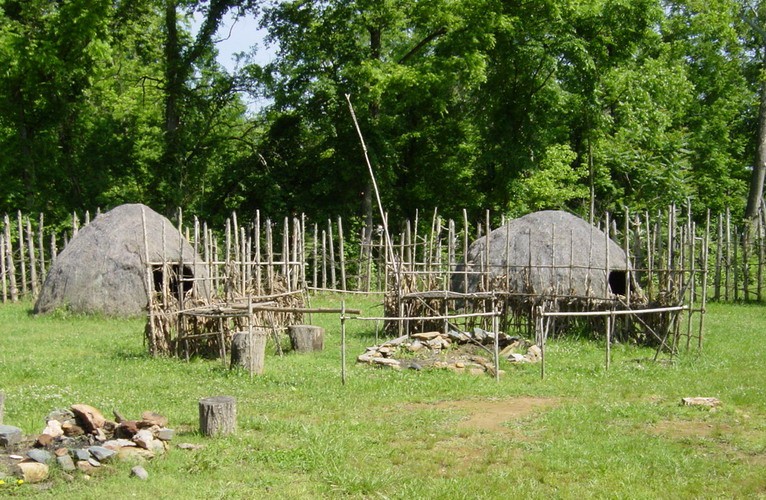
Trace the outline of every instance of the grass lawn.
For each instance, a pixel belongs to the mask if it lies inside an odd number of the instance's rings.
[[[0,306],[0,391],[6,392],[4,424],[19,426],[28,434],[41,433],[50,410],[86,402],[110,417],[113,408],[134,419],[147,409],[166,415],[177,434],[173,442],[204,444],[198,452],[171,448],[169,453],[148,463],[149,481],[129,478],[129,464],[112,464],[86,481],[77,475],[69,482],[55,470],[46,485],[0,486],[0,495],[81,498],[315,498],[330,497],[414,498],[605,497],[613,498],[766,497],[766,339],[763,330],[766,311],[762,305],[709,305],[704,352],[683,354],[674,364],[650,362],[655,351],[628,345],[614,346],[611,368],[605,372],[603,343],[586,339],[558,339],[547,344],[546,380],[540,380],[538,365],[502,365],[506,373],[498,384],[493,378],[441,371],[396,371],[354,365],[355,356],[376,342],[373,323],[348,321],[348,381],[343,387],[340,380],[340,323],[337,315],[314,316],[314,322],[326,328],[325,351],[315,354],[268,355],[265,374],[252,380],[246,372],[224,368],[221,361],[150,358],[143,345],[143,321],[77,317],[61,313],[45,317],[31,316],[29,303]],[[226,438],[205,438],[198,433],[198,399],[226,394],[237,398],[238,433]],[[724,403],[715,410],[680,405],[682,396],[714,396]],[[361,308],[366,315],[381,314],[374,299],[350,298],[346,306]],[[320,296],[311,305],[339,306],[340,296]]]

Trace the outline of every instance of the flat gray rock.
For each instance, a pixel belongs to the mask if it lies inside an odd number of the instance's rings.
[[[5,425],[0,425],[0,446],[9,447],[19,443],[23,437],[23,433],[21,429],[13,426]]]
[[[70,472],[76,470],[76,467],[73,460],[71,456],[67,454],[67,455],[60,456],[56,458],[58,464],[61,469],[66,472]]]
[[[101,446],[92,446],[88,448],[88,452],[100,462],[104,462],[114,456],[116,453],[115,451]]]
[[[142,480],[147,480],[148,478],[148,472],[141,466],[134,466],[131,470],[131,475],[136,477]]]
[[[52,460],[53,456],[50,452],[40,449],[32,449],[27,452],[27,457],[28,457],[36,462],[46,464]]]

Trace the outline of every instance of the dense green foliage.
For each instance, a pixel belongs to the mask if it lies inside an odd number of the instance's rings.
[[[692,198],[696,213],[728,206],[743,214],[752,170],[758,156],[758,125],[765,42],[760,27],[761,5],[731,0],[589,0],[500,1],[496,0],[282,0],[183,0],[91,1],[1,0],[0,5],[0,178],[0,212],[19,209],[62,214],[76,208],[108,207],[127,201],[141,201],[169,214],[178,206],[212,221],[234,209],[247,214],[259,209],[275,218],[303,211],[319,219],[339,214],[363,216],[372,212],[371,184],[345,96],[351,95],[387,210],[396,218],[437,207],[448,217],[460,218],[463,207],[474,217],[486,209],[513,215],[544,208],[565,208],[583,214],[628,207],[643,211]],[[256,17],[278,50],[274,62],[261,66],[244,60],[232,73],[217,64],[215,42],[226,18]],[[266,100],[267,106],[248,110],[242,97],[250,94]]]
[[[345,387],[340,382],[340,324],[337,314],[314,315],[313,321],[327,329],[323,353],[277,356],[269,345],[264,374],[251,380],[246,372],[228,370],[217,360],[151,359],[142,342],[144,322],[72,316],[63,313],[44,317],[28,315],[29,303],[0,306],[4,340],[0,358],[0,389],[6,393],[4,423],[21,427],[28,435],[41,432],[49,411],[79,403],[91,404],[110,417],[113,408],[131,419],[150,409],[167,416],[176,433],[170,453],[145,464],[150,479],[145,482],[129,477],[131,464],[117,462],[104,467],[87,482],[78,471],[70,481],[55,467],[50,484],[0,487],[0,496],[74,498],[371,498],[559,498],[745,498],[762,496],[766,486],[763,470],[766,437],[766,373],[763,369],[762,308],[757,306],[710,304],[706,318],[706,334],[703,352],[682,352],[673,364],[651,362],[652,350],[627,344],[614,345],[611,369],[605,371],[603,341],[587,337],[550,340],[546,349],[546,379],[540,380],[539,365],[502,365],[506,373],[498,384],[491,377],[452,373],[446,370],[394,371],[353,364],[350,360],[376,341],[374,323],[348,320],[348,375]],[[211,439],[199,435],[197,400],[216,394],[237,397],[238,432],[229,438]],[[714,396],[723,402],[717,410],[680,405],[681,397]],[[356,296],[347,303],[373,316],[380,314],[372,299]],[[314,297],[312,304],[338,308],[340,296]],[[184,451],[174,445],[188,442],[205,445],[201,451]]]

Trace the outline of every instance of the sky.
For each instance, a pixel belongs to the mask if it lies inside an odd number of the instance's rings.
[[[230,73],[236,69],[236,54],[249,52],[254,45],[258,46],[252,61],[258,64],[264,65],[272,61],[276,53],[277,47],[268,46],[264,40],[267,31],[258,28],[258,20],[252,16],[235,19],[229,15],[217,33],[215,39],[218,52],[218,62]],[[250,112],[256,112],[269,103],[265,99],[257,98],[247,95],[242,95]],[[195,35],[199,25],[199,20],[195,18],[192,21],[192,34]]]
[[[245,17],[234,20],[230,15],[224,22],[223,26],[218,31],[216,39],[220,41],[216,43],[219,53],[218,61],[230,71],[234,69],[235,63],[234,54],[242,52],[248,52],[253,45],[258,45],[254,61],[259,64],[266,64],[272,60],[276,52],[276,48],[267,46],[264,40],[266,34],[265,30],[258,28],[258,21],[253,17]]]

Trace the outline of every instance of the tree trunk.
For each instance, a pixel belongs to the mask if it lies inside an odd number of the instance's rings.
[[[754,219],[758,214],[763,196],[764,180],[766,177],[766,81],[762,81],[760,89],[760,99],[758,129],[758,140],[756,160],[753,166],[748,197],[748,201],[745,215],[747,219]],[[763,65],[766,66],[766,60]]]
[[[164,145],[163,164],[158,167],[159,185],[159,197],[165,201],[165,211],[168,212],[181,205],[181,195],[183,191],[182,168],[180,154],[180,112],[179,108],[184,82],[182,67],[183,63],[177,27],[177,0],[167,0],[165,8],[165,23],[166,35],[164,51],[165,61],[164,116]],[[161,192],[164,186],[165,192]]]
[[[373,191],[374,189],[372,179],[368,178],[365,187],[362,204],[364,219],[364,228],[362,238],[362,270],[359,288],[362,289],[362,284],[366,284],[364,290],[369,291],[366,287],[369,280],[366,263],[371,259],[372,248],[373,226]],[[376,61],[380,60],[381,54],[381,46],[382,30],[377,27],[369,27],[368,29],[370,36],[370,59]],[[377,122],[380,112],[380,103],[376,100],[372,100],[368,106],[368,110],[370,118],[370,123],[374,126]]]

